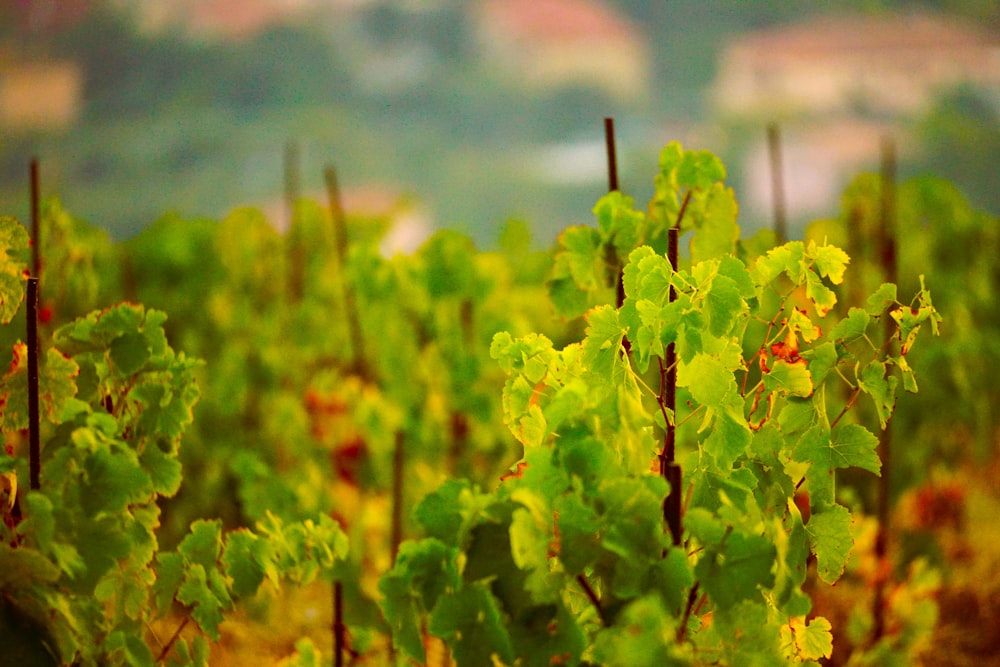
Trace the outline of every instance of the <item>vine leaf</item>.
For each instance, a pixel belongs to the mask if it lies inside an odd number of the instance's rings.
[[[424,662],[424,649],[421,630],[423,614],[434,608],[441,595],[460,586],[460,576],[455,562],[456,550],[433,537],[416,542],[405,542],[401,545],[394,567],[380,579],[379,590],[384,597],[379,604],[387,621],[392,629],[394,645],[418,662]]]
[[[800,661],[812,661],[831,657],[833,648],[832,627],[829,621],[822,617],[817,617],[808,622],[803,618],[792,618],[788,625],[782,628],[782,636],[791,653],[789,657],[797,656]]]
[[[870,316],[879,316],[889,307],[897,302],[897,286],[892,283],[883,283],[872,295],[867,298],[865,309]]]
[[[697,353],[690,362],[679,366],[677,377],[677,385],[683,387],[688,387],[694,400],[712,409],[722,408],[725,404],[728,397],[738,392],[734,374],[718,357],[703,353]]]
[[[813,380],[804,360],[800,360],[794,363],[789,362],[779,358],[774,363],[770,369],[763,377],[765,388],[770,391],[778,391],[783,394],[805,398],[811,396],[814,389]]]
[[[860,388],[873,399],[880,423],[881,428],[885,429],[887,422],[893,411],[896,400],[896,389],[899,381],[895,376],[886,374],[886,365],[882,362],[875,360],[865,366],[861,371],[858,381]]]
[[[759,586],[765,589],[773,587],[775,582],[774,565],[777,558],[776,547],[767,536],[750,534],[742,532],[731,532],[723,541],[719,549],[707,549],[695,568],[696,576],[720,610],[727,610],[742,601],[757,598],[760,594]]]
[[[485,665],[496,664],[497,657],[504,664],[511,664],[514,660],[514,649],[507,626],[496,600],[490,592],[488,584],[480,582],[473,582],[456,591],[448,592],[441,596],[431,615],[428,628],[431,633],[444,639],[451,649],[453,657],[459,665]]]
[[[221,560],[227,575],[232,581],[232,591],[238,597],[254,595],[265,578],[267,566],[273,558],[273,552],[268,542],[248,530],[242,529],[227,534],[225,549]]]
[[[833,339],[848,343],[859,338],[865,334],[870,321],[870,315],[866,310],[859,308],[853,307],[849,309],[848,316],[843,319],[835,325],[831,333]]]
[[[583,345],[584,362],[593,368],[602,377],[611,378],[615,365],[619,362],[620,356],[621,344],[626,332],[619,320],[618,310],[609,305],[603,305],[588,312],[586,318],[588,325],[586,332],[586,338]]]
[[[813,513],[805,527],[808,536],[810,548],[817,558],[818,573],[821,580],[829,584],[835,583],[843,573],[853,544],[853,540],[850,533],[850,513],[845,507],[834,504],[822,506],[822,510]]]
[[[30,244],[28,234],[23,226],[10,216],[0,216],[0,248],[5,249],[0,255],[0,324],[8,324],[17,312],[24,297],[24,281],[27,269],[27,263],[21,259]]]

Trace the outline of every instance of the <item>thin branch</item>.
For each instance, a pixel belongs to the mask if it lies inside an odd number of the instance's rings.
[[[676,635],[678,643],[685,641],[688,623],[698,597],[699,586],[699,582],[695,582],[689,593],[686,606]]]
[[[186,615],[179,626],[162,649],[155,661],[157,663],[164,661],[172,648],[180,636],[182,632],[191,619],[190,615]]]
[[[598,596],[584,575],[582,573],[577,575],[576,579],[584,591],[586,595],[597,612],[603,625],[607,626],[608,622]]]
[[[333,583],[333,619],[334,663],[335,667],[342,667],[345,641],[345,627],[343,621],[343,586],[341,581],[338,580]]]
[[[392,483],[392,499],[390,535],[391,545],[391,554],[394,561],[398,553],[402,538],[403,527],[404,477],[405,455],[404,447],[405,441],[405,433],[400,429],[396,431],[393,458]]]

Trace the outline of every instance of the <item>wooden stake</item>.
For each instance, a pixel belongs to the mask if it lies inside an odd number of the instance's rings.
[[[31,275],[37,278],[41,278],[41,241],[40,218],[40,189],[39,162],[37,158],[32,158],[30,165],[30,191],[32,258],[32,271]]]
[[[773,212],[773,221],[776,240],[779,245],[784,243],[787,239],[786,209],[781,142],[779,129],[776,123],[770,123],[767,129],[769,156],[772,186]]]
[[[614,120],[610,117],[605,117],[604,122],[608,164],[609,186],[609,191],[615,191],[619,189],[617,163],[615,142],[614,125]]]
[[[895,233],[896,219],[896,163],[895,144],[889,136],[882,140],[881,151],[881,214],[879,238],[879,253],[886,282],[896,283],[898,271]],[[891,414],[879,436],[878,453],[883,467],[878,482],[878,526],[874,548],[879,566],[889,572],[887,565],[891,528]],[[885,633],[886,581],[880,576],[875,583],[873,603],[873,643],[878,642]],[[885,334],[889,340],[895,335],[895,323],[886,311],[883,315],[885,326]]]
[[[39,351],[37,321],[38,315],[38,290],[39,282],[37,277],[29,277],[27,283],[27,333],[28,393],[29,433],[29,464],[30,490],[40,490],[40,423],[39,400]]]

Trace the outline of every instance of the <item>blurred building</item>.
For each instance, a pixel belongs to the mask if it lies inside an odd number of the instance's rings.
[[[767,219],[773,197],[768,151],[763,125],[780,122],[787,211],[792,220],[834,213],[841,190],[856,172],[877,168],[881,142],[892,135],[903,158],[911,148],[906,131],[907,123],[929,109],[939,97],[962,85],[971,85],[1000,101],[1000,37],[985,28],[947,17],[922,14],[823,17],[796,24],[744,34],[723,49],[711,97],[719,114],[734,124],[760,127],[758,139],[749,146],[741,169],[747,178],[740,202],[751,218]]]
[[[32,61],[28,62],[9,62],[0,67],[0,128],[12,131],[42,131],[59,130],[67,127],[76,119],[82,104],[83,77],[79,67],[69,61]]]
[[[733,42],[722,53],[714,93],[715,106],[724,113],[742,115],[910,114],[925,108],[937,95],[963,82],[1000,90],[1000,38],[985,29],[943,17],[909,14],[896,16],[860,17],[829,17],[795,25],[751,33]]]
[[[118,4],[123,8],[134,12],[142,29],[154,32],[175,27],[189,34],[200,37],[237,39],[250,37],[269,28],[295,19],[322,2],[329,5],[344,4],[357,4],[343,0],[236,0],[118,0]]]
[[[641,31],[616,10],[598,0],[482,0],[470,8],[474,32],[486,60],[515,77],[524,85],[542,91],[572,85],[581,85],[602,90],[614,99],[626,101],[636,99],[648,91],[650,72],[650,55]]]

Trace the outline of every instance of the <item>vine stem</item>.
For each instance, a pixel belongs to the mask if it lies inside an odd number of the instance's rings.
[[[404,433],[401,429],[396,431],[393,458],[391,523],[390,534],[391,554],[394,561],[398,553],[402,539],[403,519],[403,470],[405,463],[405,453],[404,449],[405,437]]]
[[[164,646],[158,655],[155,661],[156,663],[160,663],[165,660],[170,651],[191,619],[190,615],[186,615],[178,627]]]
[[[601,605],[600,600],[593,588],[587,580],[585,576],[582,573],[577,575],[576,579],[579,584],[594,607],[600,618],[603,625],[607,626],[608,622],[604,610]]]
[[[29,462],[30,490],[40,490],[40,422],[39,399],[39,352],[38,329],[38,291],[39,281],[37,277],[29,277],[27,283],[27,332],[28,400],[29,424]]]
[[[368,366],[366,357],[364,335],[361,327],[360,316],[354,292],[347,280],[346,269],[348,244],[345,213],[342,204],[340,190],[335,168],[329,164],[324,170],[324,174],[335,239],[336,257],[336,266],[340,274],[341,296],[344,305],[355,370],[364,379],[373,380],[371,371]]]
[[[342,667],[345,641],[345,627],[343,621],[343,586],[341,581],[337,580],[333,586],[333,624],[334,656],[334,663],[335,667]]]
[[[678,642],[684,642],[686,635],[688,622],[698,599],[699,587],[699,583],[695,582],[690,590],[681,622],[677,630],[676,638]]]
[[[604,120],[605,140],[608,166],[609,192],[620,191],[618,174],[614,127],[614,119],[607,116]],[[616,308],[620,309],[623,305],[625,300],[624,279],[624,265],[613,244],[609,241],[605,248],[605,253],[609,266],[615,272]],[[631,342],[628,337],[624,336],[621,344],[627,357],[631,352]]]

